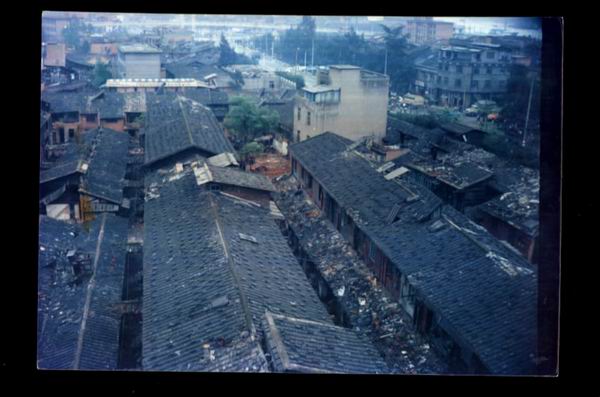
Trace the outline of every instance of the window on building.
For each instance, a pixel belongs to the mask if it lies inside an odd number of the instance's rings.
[[[70,141],[74,139],[75,135],[75,130],[73,129],[69,129],[68,134],[69,139]]]
[[[318,197],[319,201],[323,201],[323,191],[321,185],[319,185],[318,193]]]
[[[313,180],[312,175],[308,174],[307,179],[307,184],[308,188],[312,188]]]
[[[492,51],[488,51],[486,55],[487,58],[490,59],[494,59],[496,53]]]
[[[274,83],[274,81],[269,81],[269,87],[270,89],[274,89],[275,88]]]
[[[461,87],[462,83],[461,79],[456,79],[455,82],[455,87]]]
[[[443,85],[448,85],[449,81],[449,78],[448,77],[444,77],[443,83],[445,84]]]
[[[301,134],[301,133],[298,129],[297,134],[297,142],[300,142]]]
[[[65,141],[65,133],[64,128],[61,127],[59,130],[59,143],[64,143]]]
[[[476,61],[480,61],[481,59],[481,54],[475,54],[475,56],[474,56]]]
[[[463,73],[463,66],[461,65],[457,66],[456,67],[456,72],[459,73]]]
[[[311,125],[311,112],[307,112],[307,125]]]
[[[479,88],[479,81],[477,80],[473,80],[471,83],[471,87],[474,88]]]
[[[484,87],[486,88],[490,88],[491,86],[491,80],[485,80]]]
[[[487,74],[492,74],[492,70],[493,71],[491,67],[488,67],[486,70]]]
[[[298,107],[297,112],[297,120],[300,121],[301,119],[301,107]]]
[[[480,73],[478,66],[477,68],[476,66],[473,70],[473,74],[474,74],[476,75]]]

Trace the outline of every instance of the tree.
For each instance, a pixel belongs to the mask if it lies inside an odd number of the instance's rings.
[[[246,144],[245,144],[241,150],[239,152],[240,155],[245,162],[249,157],[254,157],[264,152],[264,145],[261,144],[257,142],[250,142]]]
[[[67,46],[73,48],[78,52],[86,52],[85,49],[89,50],[89,44],[87,41],[83,41],[82,38],[87,36],[93,32],[93,28],[91,24],[86,24],[77,19],[70,22],[63,30],[63,37]]]
[[[380,25],[384,32],[384,37],[385,49],[387,53],[387,73],[390,77],[391,90],[398,92],[407,92],[410,85],[414,80],[416,72],[411,58],[408,54],[409,45],[407,39],[407,35],[403,34],[403,27],[401,26],[390,28],[385,25]]]
[[[221,34],[220,44],[219,48],[220,52],[219,65],[230,65],[236,63],[236,54],[234,50],[230,46],[227,40],[223,34]]]
[[[517,64],[512,66],[510,77],[507,83],[507,90],[500,102],[503,107],[500,113],[501,117],[508,126],[515,126],[518,130],[524,127],[529,100],[530,91],[532,94],[532,101],[530,113],[530,123],[539,119],[540,107],[540,86],[539,81],[535,81],[533,92],[531,89],[532,79],[537,79],[537,73],[530,77],[527,67]]]
[[[100,86],[106,82],[106,80],[112,77],[112,74],[107,65],[101,62],[96,62],[94,69],[93,82],[93,84],[99,87]]]
[[[279,119],[278,113],[270,109],[263,107],[258,107],[256,103],[250,99],[245,97],[233,97],[230,102],[230,110],[224,121],[224,126],[235,135],[236,139],[244,144],[258,137],[270,132],[278,125]]]

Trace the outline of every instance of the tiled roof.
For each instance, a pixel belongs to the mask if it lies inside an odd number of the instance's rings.
[[[147,108],[145,134],[145,164],[149,165],[187,150],[193,150],[210,156],[225,152],[236,153],[231,144],[225,136],[213,113],[206,107],[185,97],[166,92],[162,94],[148,93],[146,100]]]
[[[85,173],[84,165],[89,159],[93,143],[96,137],[97,130],[90,130],[83,133],[80,143],[75,142],[71,142],[66,145],[66,149],[64,153],[59,159],[52,163],[52,166],[48,169],[40,171],[40,183],[44,183],[71,175],[75,173]]]
[[[147,195],[144,214],[144,240],[143,365],[144,369],[167,370],[186,368],[207,371],[218,361],[224,366],[231,365],[224,356],[232,357],[240,353],[226,349],[235,345],[249,333],[258,327],[265,310],[287,315],[321,321],[329,321],[329,316],[319,300],[268,211],[210,191],[198,186],[192,170],[187,168],[168,177],[156,171],[146,177]],[[243,348],[247,355],[252,346]],[[207,349],[209,358],[205,359]]]
[[[535,170],[525,167],[520,167],[505,168],[498,171],[499,175],[497,181],[500,187],[506,192],[478,207],[488,213],[502,219],[531,236],[537,236],[539,229],[539,173]]]
[[[454,122],[451,123],[448,123],[440,126],[442,129],[451,133],[458,135],[462,135],[472,131],[481,131],[477,129],[466,125]]]
[[[124,117],[125,100],[122,93],[116,92],[103,92],[92,99],[87,106],[87,111],[98,112],[101,119],[112,118],[120,118]]]
[[[125,101],[122,94],[117,92],[108,92],[83,90],[83,91],[60,92],[46,93],[42,94],[42,100],[50,103],[50,109],[52,113],[65,113],[69,112],[92,113],[100,112],[100,118],[120,118],[124,116]]]
[[[40,172],[40,183],[45,183],[77,173],[83,173],[82,166],[83,162],[79,160],[72,161],[63,161],[59,162],[49,169]]]
[[[203,81],[205,77],[213,74],[217,74],[216,83],[217,87],[228,87],[233,85],[234,81],[229,74],[216,66],[208,65],[200,65],[194,59],[180,62],[167,64],[165,69],[176,78],[194,78]]]
[[[202,178],[202,183],[211,182],[248,188],[265,191],[275,191],[276,189],[270,180],[264,175],[244,171],[235,168],[206,165],[205,167],[209,172],[202,175],[209,176]]]
[[[513,374],[528,373],[532,367],[530,354],[534,354],[536,343],[536,272],[522,257],[513,253],[483,229],[471,222],[463,215],[447,207],[443,208],[442,218],[429,220],[426,214],[440,204],[427,189],[409,186],[420,198],[412,203],[424,202],[414,208],[405,201],[407,196],[393,181],[388,181],[365,161],[350,150],[344,150],[346,146],[335,134],[326,133],[291,146],[291,152],[325,189],[352,217],[358,227],[370,237],[383,252],[417,288],[420,294],[450,325],[457,339],[470,346],[492,373]],[[399,221],[388,222],[392,210],[397,203],[400,207],[395,216]],[[402,184],[409,183],[401,176]]]
[[[493,177],[493,173],[476,164],[467,162],[445,162],[440,160],[436,160],[424,158],[415,158],[407,166],[412,169],[417,170],[457,189],[463,189]]]
[[[432,193],[420,186],[409,181],[405,178],[401,178],[401,184],[396,181],[386,180],[383,174],[378,172],[370,163],[353,150],[346,150],[352,142],[328,131],[303,142],[291,145],[290,149],[293,154],[322,185],[327,192],[343,207],[350,211],[358,224],[365,219],[365,232],[378,233],[380,227],[387,224],[386,220],[391,210],[397,203],[402,209],[397,213],[402,217],[419,219],[430,215],[433,210],[441,205],[441,201]],[[406,198],[419,196],[414,200]]]
[[[181,93],[181,95],[207,106],[216,105],[228,105],[229,99],[227,93],[217,89],[205,88],[200,88],[196,89],[190,89],[185,91]]]
[[[90,223],[87,228],[52,219],[44,216],[40,216],[39,247],[38,356],[38,367],[45,369],[71,369],[77,367],[83,369],[117,369],[117,364],[119,339],[120,315],[113,306],[120,302],[123,282],[128,220],[104,213]],[[72,267],[66,255],[71,249],[90,255],[91,266],[95,266],[94,276],[89,275],[74,283]],[[90,306],[84,311],[87,302]]]
[[[129,137],[127,133],[114,131],[114,130],[104,128],[102,129],[97,129],[97,135],[86,175],[83,179],[80,190],[90,195],[110,201],[120,205],[123,197],[123,180],[126,172]]]
[[[87,101],[87,97],[92,93],[88,92],[44,92],[42,95],[42,100],[49,103],[51,112],[56,113],[79,112],[86,108]]]
[[[274,368],[279,372],[287,372],[346,373],[388,373],[389,369],[377,351],[366,337],[362,336],[350,329],[333,325],[329,323],[319,322],[266,313],[263,323],[267,344]]]

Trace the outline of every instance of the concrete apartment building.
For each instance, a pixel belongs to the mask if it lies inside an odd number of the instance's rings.
[[[446,42],[453,36],[454,28],[454,24],[450,22],[434,21],[432,17],[423,17],[419,18],[413,18],[405,22],[404,29],[404,33],[408,35],[407,39],[411,43],[417,45],[428,45],[437,42]]]
[[[316,84],[306,86],[301,90],[297,99],[294,114],[294,140],[298,142],[319,134],[330,131],[349,139],[356,140],[365,136],[374,136],[376,141],[380,141],[386,134],[387,120],[387,110],[389,94],[389,76],[369,71],[350,65],[333,65],[326,69],[317,70]]]
[[[161,63],[160,59],[161,51],[153,47],[142,44],[137,44],[133,45],[123,45],[118,47],[117,64],[117,73],[120,78],[144,78],[157,79],[161,78]]]
[[[414,85],[414,89],[416,93],[444,106],[453,106],[461,108],[465,108],[480,100],[497,99],[506,92],[507,84],[510,74],[511,57],[509,52],[498,44],[480,43],[473,43],[465,46],[445,46],[423,58],[416,61],[417,76]]]

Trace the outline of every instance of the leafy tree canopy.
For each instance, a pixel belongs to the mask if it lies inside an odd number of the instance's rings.
[[[275,129],[279,121],[279,114],[271,109],[263,107],[258,107],[256,103],[249,98],[245,97],[233,97],[230,102],[230,109],[224,121],[224,126],[235,135],[238,140],[244,143],[248,142],[260,136],[267,134]]]
[[[112,77],[112,73],[107,65],[101,62],[96,62],[94,69],[93,80],[93,84],[99,87],[106,82],[106,80]]]

